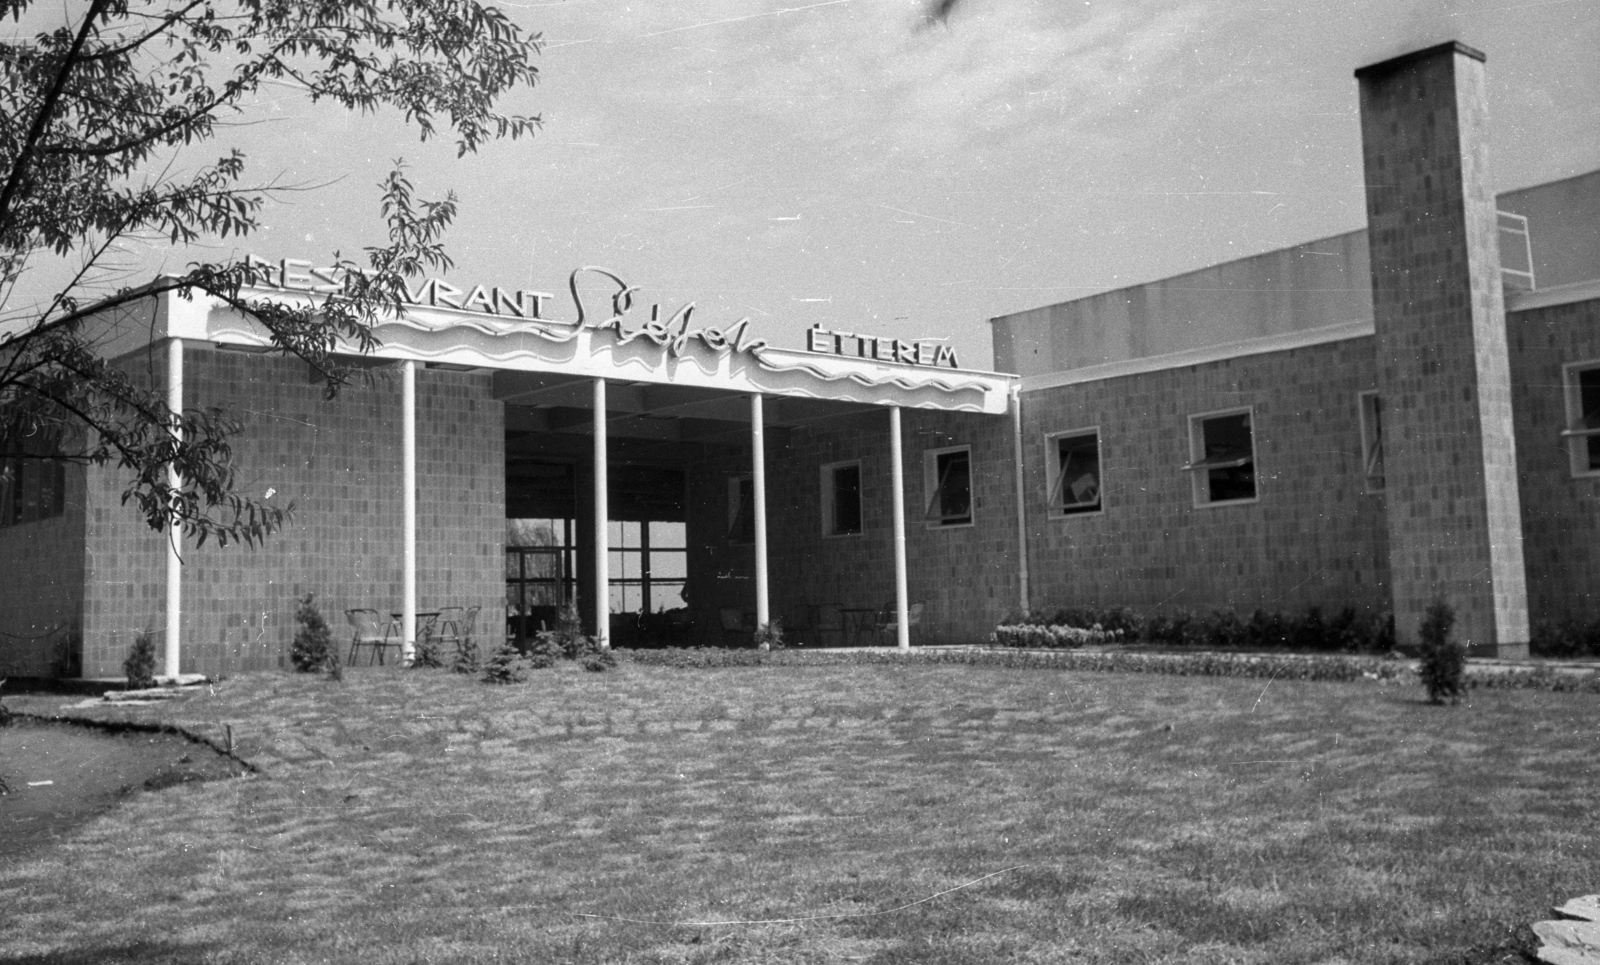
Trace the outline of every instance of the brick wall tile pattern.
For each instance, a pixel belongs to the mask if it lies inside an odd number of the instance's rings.
[[[1366,492],[1357,394],[1373,388],[1373,340],[1359,339],[1027,392],[1022,395],[1032,601],[1037,606],[1130,606],[1146,613],[1212,609],[1302,611],[1308,606],[1386,610],[1389,584],[1384,494]],[[1188,471],[1190,415],[1248,406],[1252,409],[1258,498],[1252,502],[1196,507]],[[1100,513],[1052,517],[1048,512],[1048,434],[1099,427],[1102,505]]]
[[[282,666],[295,631],[296,598],[312,592],[337,641],[349,639],[344,610],[359,606],[397,612],[402,604],[401,435],[398,373],[377,368],[370,383],[352,385],[330,402],[302,362],[278,357],[212,350],[190,344],[185,357],[185,406],[223,405],[245,425],[233,446],[240,490],[296,507],[290,525],[258,546],[184,546],[182,672],[222,673]],[[504,437],[502,404],[492,398],[487,375],[425,370],[418,373],[418,609],[480,605],[479,636],[494,633],[503,621]],[[164,540],[119,502],[124,482],[109,466],[89,471],[82,662],[86,676],[115,676],[135,633],[165,628]]]

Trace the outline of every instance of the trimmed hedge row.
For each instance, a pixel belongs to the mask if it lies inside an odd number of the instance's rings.
[[[801,650],[756,651],[699,648],[616,651],[629,663],[690,669],[776,666],[885,665],[949,665],[1126,673],[1151,673],[1184,676],[1229,677],[1324,681],[1374,680],[1410,683],[1417,679],[1417,669],[1410,662],[1372,656],[1217,653],[1148,653],[1121,651],[982,649],[915,649],[907,653],[891,651],[847,651],[821,652]],[[1561,674],[1547,668],[1505,669],[1469,666],[1465,677],[1468,688],[1499,689],[1530,689],[1600,693],[1600,674]]]

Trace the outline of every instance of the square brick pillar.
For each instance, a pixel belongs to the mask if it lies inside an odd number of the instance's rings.
[[[1457,616],[1455,634],[1475,656],[1526,656],[1529,638],[1521,525],[1495,198],[1487,170],[1484,54],[1458,43],[1446,43],[1358,69],[1360,104],[1386,479],[1386,505],[1395,620],[1401,642],[1414,643],[1424,609],[1437,597],[1449,602]]]

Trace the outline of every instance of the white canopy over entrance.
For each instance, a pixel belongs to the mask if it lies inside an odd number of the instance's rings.
[[[1002,415],[1010,411],[1015,376],[955,368],[954,354],[933,344],[813,329],[804,349],[778,348],[755,336],[747,318],[724,328],[698,325],[692,303],[664,317],[659,305],[635,310],[636,290],[605,269],[584,268],[570,275],[572,320],[544,319],[550,294],[474,289],[469,293],[433,280],[414,293],[405,312],[375,327],[379,344],[367,357],[399,364],[402,371],[405,553],[404,654],[410,659],[416,638],[415,375],[418,366],[494,372],[494,395],[508,405],[507,427],[542,432],[580,432],[593,435],[597,586],[607,586],[606,444],[611,435],[690,441],[748,433],[752,441],[755,524],[756,621],[769,623],[763,437],[769,426],[791,426],[877,408],[889,410],[899,646],[908,647],[903,471],[900,458],[900,410],[905,407]],[[182,343],[188,341],[247,351],[269,349],[271,340],[259,323],[220,300],[198,295],[189,300],[170,292],[159,295],[153,327],[108,331],[104,346],[114,356],[151,341],[169,340],[171,395],[182,404]],[[285,261],[281,269],[266,269],[267,285],[241,292],[241,297],[304,302],[334,294],[338,286],[305,263]],[[177,673],[180,558],[175,551],[168,559],[167,672]],[[609,645],[608,593],[597,592],[595,624],[603,645]],[[598,278],[599,289],[579,286]],[[609,301],[603,314],[591,306]]]

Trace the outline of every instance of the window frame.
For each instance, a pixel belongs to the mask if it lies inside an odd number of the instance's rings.
[[[1188,415],[1189,441],[1189,462],[1181,469],[1190,475],[1194,509],[1246,505],[1259,502],[1261,495],[1261,478],[1258,448],[1256,444],[1257,426],[1253,404],[1192,414]],[[1205,450],[1204,424],[1208,421],[1240,415],[1246,415],[1250,436],[1250,456],[1238,466],[1248,462],[1251,468],[1253,496],[1241,498],[1215,500],[1210,497],[1209,471],[1226,466],[1203,466]]]
[[[678,607],[669,606],[658,609],[653,605],[656,590],[676,587],[681,600],[687,585],[687,523],[676,520],[640,519],[626,520],[608,520],[608,528],[614,524],[619,530],[608,538],[608,584],[610,593],[621,598],[610,600],[611,613],[657,614]],[[685,527],[683,546],[658,545],[650,535],[651,527],[660,524],[671,524]],[[682,577],[659,576],[667,567],[661,565],[670,557],[678,557]],[[639,609],[630,609],[626,603],[630,589],[637,590]],[[628,531],[629,524],[637,525],[636,537],[630,541]],[[631,556],[637,576],[627,576]]]
[[[66,512],[67,460],[57,457],[35,456],[31,455],[0,458],[0,530],[62,518]]]
[[[1359,457],[1364,483],[1364,492],[1368,494],[1378,494],[1386,491],[1386,466],[1383,442],[1382,401],[1380,390],[1375,389],[1362,391],[1357,394],[1359,427],[1361,446]],[[1372,472],[1375,462],[1381,470],[1376,473]]]
[[[862,494],[862,460],[854,459],[822,464],[820,471],[821,493],[821,517],[822,537],[828,539],[860,538],[865,534],[864,500]],[[836,472],[853,467],[857,473],[857,490],[856,494],[858,529],[851,531],[842,531],[838,528]]]
[[[1066,519],[1105,514],[1105,471],[1100,426],[1086,427],[1049,433],[1045,436],[1046,502],[1048,518]],[[1065,440],[1090,437],[1094,438],[1098,477],[1098,488],[1094,508],[1076,508],[1061,505],[1056,497],[1065,497],[1063,477],[1060,462],[1060,443]],[[1084,504],[1074,504],[1080,507]]]
[[[1581,375],[1586,372],[1600,371],[1600,359],[1585,360],[1562,365],[1562,381],[1565,423],[1560,435],[1566,445],[1571,478],[1591,478],[1600,477],[1600,468],[1589,468],[1591,442],[1600,436],[1600,426],[1586,427],[1582,425],[1584,415],[1582,406]]]
[[[966,444],[923,450],[923,501],[925,527],[931,530],[943,530],[973,527],[976,521],[976,494],[973,490],[972,448],[971,444]],[[941,456],[960,452],[966,455],[968,482],[968,511],[965,520],[948,522],[943,519],[932,519],[928,518],[934,498],[941,492],[938,464]]]

